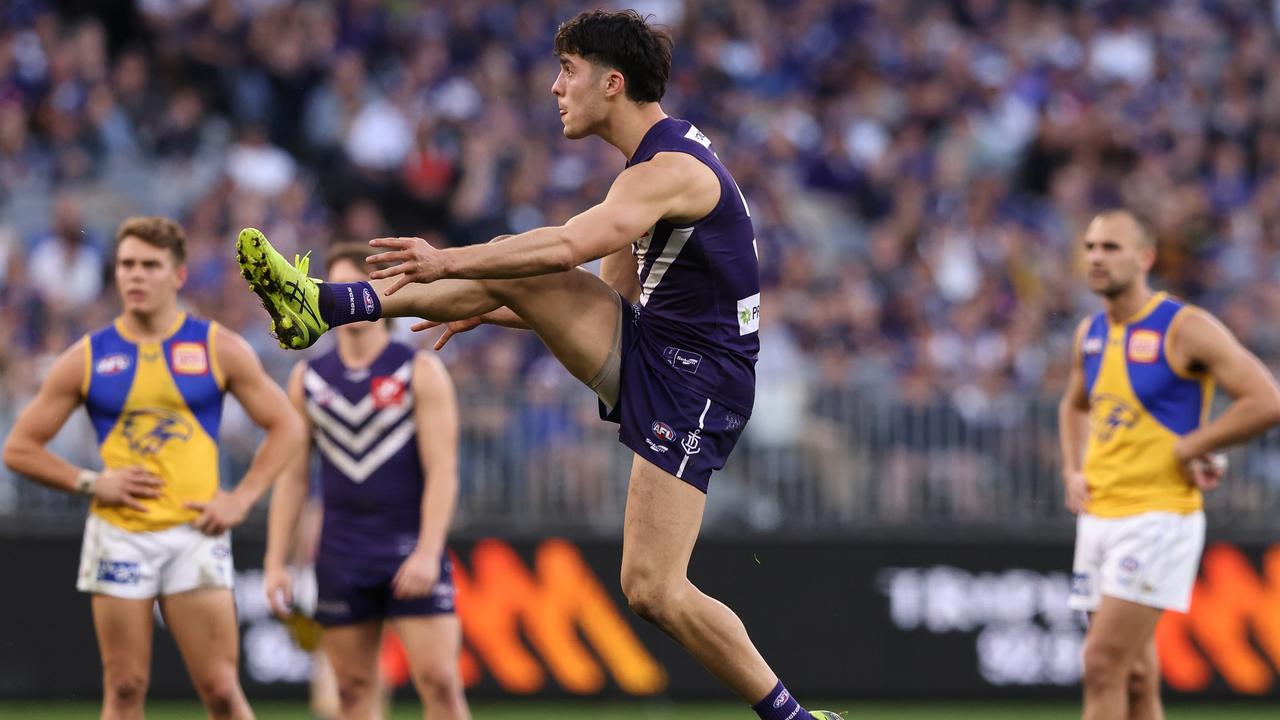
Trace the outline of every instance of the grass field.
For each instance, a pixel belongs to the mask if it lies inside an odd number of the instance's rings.
[[[601,704],[587,703],[555,704],[531,703],[475,704],[472,711],[476,720],[749,720],[752,714],[741,706],[713,704]],[[850,720],[1073,720],[1079,717],[1078,706],[1062,704],[1009,703],[1003,704],[973,703],[947,704],[872,703],[830,702],[814,706],[840,711]],[[1169,720],[1275,720],[1280,717],[1280,706],[1248,704],[1206,705],[1170,705],[1167,714]],[[97,717],[98,705],[89,703],[32,703],[0,702],[0,718],[7,720],[56,720],[89,719]],[[200,706],[191,703],[153,702],[148,705],[148,720],[174,720],[203,717]],[[260,703],[255,706],[259,720],[311,720],[305,707],[296,703]],[[403,702],[392,715],[392,720],[416,720],[422,716],[416,706]]]

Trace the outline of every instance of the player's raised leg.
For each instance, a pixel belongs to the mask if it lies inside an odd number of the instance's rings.
[[[423,703],[425,720],[469,720],[471,716],[464,697],[464,689],[458,666],[458,658],[461,646],[461,627],[456,614],[427,616],[397,617],[392,619],[392,625],[399,636],[408,658],[414,684]]]
[[[227,588],[203,588],[160,597],[161,610],[188,669],[189,674],[210,718],[244,720],[254,717],[238,680],[238,652],[239,634],[232,591]]]
[[[99,595],[93,595],[92,611],[103,667],[103,706],[101,716],[102,720],[130,720],[144,718],[143,709],[148,685],[153,631],[152,599],[131,599]]]
[[[342,720],[373,720],[379,716],[378,654],[381,642],[382,624],[379,620],[327,627],[323,637],[323,647],[332,665],[337,679],[340,708],[338,717]]]
[[[1132,669],[1152,640],[1155,628],[1163,610],[1105,595],[1093,616],[1085,639],[1084,658],[1084,720],[1124,720],[1129,717],[1129,682]]]
[[[289,264],[257,229],[247,228],[239,236],[237,247],[242,273],[272,318],[273,329],[283,347],[298,349],[311,345],[333,326],[385,317],[420,317],[441,322],[474,317],[506,306],[516,313],[542,340],[572,375],[584,382],[590,381],[605,363],[612,348],[620,317],[617,293],[597,276],[580,269],[525,278],[494,280],[440,280],[428,284],[410,283],[389,297],[382,292],[394,283],[394,278],[368,282],[369,293],[364,292],[365,282],[326,285],[307,276],[305,259]]]

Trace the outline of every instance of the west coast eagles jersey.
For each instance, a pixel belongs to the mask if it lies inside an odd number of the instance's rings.
[[[1173,454],[1178,438],[1198,428],[1207,418],[1213,394],[1212,378],[1182,373],[1170,365],[1168,354],[1169,341],[1188,308],[1182,303],[1158,292],[1129,322],[1112,324],[1103,312],[1093,317],[1080,348],[1086,390],[1089,397],[1090,430],[1083,470],[1092,497],[1086,511],[1099,517],[1119,517],[1154,511],[1189,513],[1203,506],[1201,493],[1183,473]]]
[[[86,364],[82,393],[99,442],[104,468],[139,466],[163,479],[160,497],[140,501],[149,510],[145,514],[123,506],[105,507],[95,502],[90,510],[111,523],[129,531],[156,531],[194,520],[200,513],[183,507],[186,502],[211,500],[219,486],[218,432],[225,389],[213,349],[218,325],[183,313],[162,342],[140,343],[128,334],[119,320],[87,337],[85,344]]]

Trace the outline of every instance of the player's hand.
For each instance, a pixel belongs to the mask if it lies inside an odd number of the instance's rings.
[[[1091,498],[1084,472],[1070,472],[1064,476],[1065,502],[1066,507],[1074,514],[1080,514]]]
[[[137,466],[120,468],[110,468],[103,471],[95,481],[93,487],[94,498],[103,506],[125,506],[140,512],[147,512],[147,508],[139,500],[159,497],[163,486],[163,480],[149,471]]]
[[[1228,468],[1228,461],[1226,455],[1221,453],[1210,453],[1191,459],[1185,463],[1185,472],[1195,486],[1203,491],[1212,490],[1219,486]]]
[[[283,620],[291,614],[293,600],[292,577],[285,566],[269,566],[264,569],[263,585],[269,605],[276,616]]]
[[[418,332],[444,325],[445,330],[432,347],[437,351],[441,350],[453,336],[473,329],[483,324],[483,316],[477,316],[471,318],[443,323],[438,321],[426,320],[421,321],[411,326],[411,331]]]
[[[245,519],[251,504],[246,502],[238,495],[219,490],[211,501],[205,502],[186,502],[183,507],[200,511],[201,515],[191,524],[199,531],[210,536],[217,536],[229,529],[238,525]]]
[[[398,263],[391,267],[374,271],[370,275],[370,279],[381,279],[400,276],[396,282],[384,291],[384,295],[390,296],[410,282],[429,283],[446,277],[445,256],[443,251],[435,248],[422,238],[410,237],[398,237],[394,238],[378,238],[370,241],[371,246],[387,250],[365,258],[368,264]]]
[[[404,561],[394,577],[392,584],[394,598],[405,599],[424,597],[430,593],[438,580],[441,562],[440,554],[415,549]]]

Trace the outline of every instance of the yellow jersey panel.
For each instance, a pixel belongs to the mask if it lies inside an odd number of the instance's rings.
[[[1207,418],[1213,391],[1212,379],[1181,375],[1168,363],[1168,333],[1187,306],[1158,292],[1134,318],[1125,323],[1111,323],[1103,312],[1093,318],[1080,349],[1089,401],[1089,433],[1083,469],[1091,496],[1086,511],[1098,517],[1120,517],[1155,511],[1187,513],[1202,509],[1203,499],[1175,459],[1174,450],[1180,437],[1198,428]]]
[[[89,376],[85,402],[99,439],[104,468],[139,466],[163,479],[161,497],[142,501],[146,513],[123,507],[105,507],[94,503],[91,511],[114,525],[130,531],[156,531],[194,520],[200,513],[184,507],[186,502],[211,500],[219,487],[218,429],[224,393],[215,376],[212,360],[213,323],[182,315],[173,332],[162,342],[136,343],[118,323],[89,336]]]

